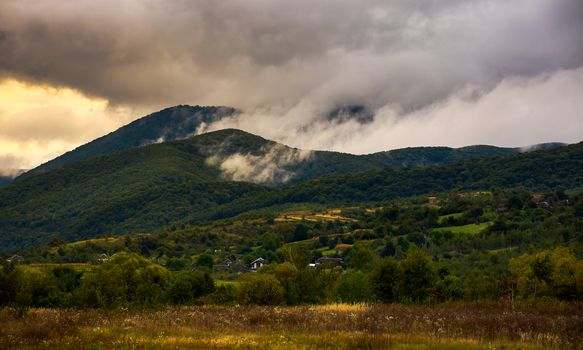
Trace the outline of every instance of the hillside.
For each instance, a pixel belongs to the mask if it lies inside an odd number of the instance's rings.
[[[82,161],[37,175],[19,179],[0,191],[0,246],[5,250],[46,243],[53,234],[65,240],[85,239],[107,233],[115,234],[149,231],[173,224],[200,222],[237,215],[246,211],[283,203],[304,202],[352,202],[381,201],[393,198],[463,188],[479,188],[523,186],[533,188],[573,187],[582,181],[581,145],[522,154],[506,158],[481,158],[450,165],[417,168],[380,170],[384,163],[373,159],[379,155],[359,156],[330,152],[304,152],[237,130],[222,130],[178,141],[149,145]],[[250,182],[281,186],[276,188],[257,185]],[[285,179],[291,180],[287,186],[282,186]],[[341,173],[350,174],[321,177]]]
[[[208,107],[181,105],[162,110],[141,118],[124,126],[113,132],[90,142],[62,155],[27,172],[24,176],[28,176],[67,165],[82,160],[119,151],[151,144],[182,139],[193,136],[202,124],[208,124],[235,113],[236,109],[225,107]]]
[[[567,189],[579,187],[583,180],[583,143],[558,148],[554,148],[523,153],[508,157],[481,158],[461,161],[454,164],[403,169],[390,169],[362,173],[358,176],[348,175],[341,175],[312,180],[287,189],[286,200],[317,201],[322,198],[326,201],[376,201],[419,194],[434,193],[455,190],[465,190],[488,189],[493,187],[506,188],[522,187],[537,190],[552,190],[558,187]]]
[[[245,192],[265,190],[260,186],[248,183],[227,182],[222,180],[218,168],[206,165],[204,155],[210,150],[198,147],[197,142],[202,142],[207,147],[212,146],[213,133],[173,143],[158,144],[133,149],[78,162],[74,164],[36,175],[19,179],[0,191],[0,208],[1,246],[7,249],[16,246],[39,244],[46,241],[50,235],[57,234],[68,240],[90,237],[105,232],[132,232],[154,229],[179,220],[190,213],[210,208],[215,205],[240,197]],[[249,135],[242,133],[238,135],[232,134],[231,141],[235,144]]]
[[[273,191],[240,198],[203,213],[193,213],[187,221],[195,223],[230,217],[252,210],[288,203],[309,203],[346,204],[368,202],[379,202],[411,196],[466,190],[489,190],[495,188],[507,189],[520,188],[535,191],[553,191],[559,188],[567,190],[579,190],[583,179],[583,143],[557,148],[545,149],[506,157],[471,159],[447,165],[401,169],[390,168],[385,170],[346,174],[317,178]]]

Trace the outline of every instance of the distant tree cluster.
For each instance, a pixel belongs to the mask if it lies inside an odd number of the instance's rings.
[[[167,303],[184,304],[193,304],[201,297],[211,293],[215,290],[214,282],[207,272],[189,272],[171,273],[163,267],[135,254],[120,253],[103,263],[83,271],[70,267],[44,268],[34,268],[23,266],[18,266],[13,263],[4,263],[0,269],[0,306],[10,306],[19,308],[34,307],[80,307],[103,308],[136,307],[151,307]]]
[[[23,310],[29,307],[140,308],[169,304],[191,305],[204,303],[225,304],[289,305],[340,302],[354,303],[358,302],[415,303],[439,302],[450,300],[490,298],[555,299],[572,301],[583,300],[583,261],[577,259],[572,252],[564,248],[523,255],[510,260],[509,275],[502,275],[488,286],[496,286],[484,294],[479,280],[464,284],[460,278],[452,274],[445,268],[437,268],[430,258],[418,248],[412,247],[401,260],[389,257],[363,265],[357,264],[346,270],[339,266],[322,266],[315,268],[294,265],[291,261],[263,266],[258,272],[245,274],[237,283],[216,285],[207,271],[186,271],[172,272],[136,254],[120,253],[105,262],[83,271],[68,267],[36,268],[18,266],[13,263],[4,263],[0,269],[0,305]],[[357,254],[365,256],[366,247]]]

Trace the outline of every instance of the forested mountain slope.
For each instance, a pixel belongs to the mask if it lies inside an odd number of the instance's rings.
[[[23,176],[27,176],[52,169],[59,168],[65,165],[97,156],[109,154],[113,152],[142,146],[150,144],[176,140],[193,136],[203,123],[209,124],[222,118],[236,113],[236,109],[225,107],[208,107],[180,105],[174,107],[170,107],[141,118],[122,127],[117,130],[92,141],[60,156],[29,171]]]
[[[524,186],[531,188],[573,187],[583,183],[581,153],[581,144],[549,150],[526,153],[504,158],[481,158],[444,166],[381,170],[383,162],[376,162],[369,157],[329,152],[308,152],[290,148],[239,130],[227,129],[182,140],[136,148],[89,159],[33,176],[20,179],[0,191],[0,246],[5,250],[45,243],[53,234],[70,241],[109,233],[116,234],[153,230],[170,224],[205,221],[239,214],[248,210],[289,202],[338,202],[381,201],[393,198],[456,189]],[[343,172],[351,173],[308,180],[317,176]],[[281,184],[284,178],[290,179],[289,185]],[[359,168],[368,171],[356,173]]]

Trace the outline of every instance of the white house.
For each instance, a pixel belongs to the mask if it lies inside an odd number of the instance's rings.
[[[260,257],[259,258],[250,263],[251,270],[257,270],[262,266],[264,265],[266,260],[264,258]]]

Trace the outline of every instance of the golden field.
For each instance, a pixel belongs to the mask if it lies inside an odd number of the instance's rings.
[[[507,304],[495,303],[456,303],[432,306],[341,304],[285,307],[237,306],[233,307],[211,306],[171,307],[152,310],[102,310],[30,309],[21,317],[15,310],[7,309],[0,311],[0,349],[7,349],[581,349],[583,341],[583,304],[543,304],[535,305],[519,304],[514,308]]]

